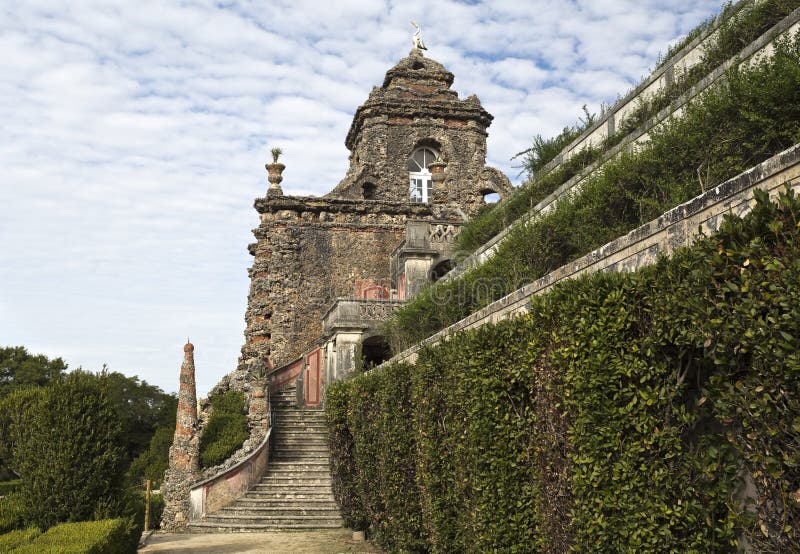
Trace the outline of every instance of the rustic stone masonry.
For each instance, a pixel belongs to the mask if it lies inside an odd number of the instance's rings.
[[[181,367],[176,424],[173,443],[169,451],[169,468],[166,473],[163,488],[165,507],[162,518],[162,528],[167,529],[181,528],[187,525],[190,511],[189,488],[199,471],[199,455],[198,438],[196,434],[197,424],[197,407],[194,357],[193,359],[194,346],[189,341],[184,347],[184,359]]]
[[[238,450],[220,465],[203,469],[199,465],[199,439],[211,415],[210,399],[202,402],[198,413],[195,379],[194,346],[188,342],[184,347],[184,359],[181,370],[175,434],[169,455],[170,466],[166,473],[163,487],[165,506],[162,518],[162,527],[166,530],[184,530],[189,523],[191,510],[190,491],[195,483],[211,478],[231,468],[249,456],[262,442],[269,428],[269,402],[266,392],[266,380],[239,370],[225,376],[209,394],[209,398],[229,390],[235,390],[244,394],[247,410],[249,436]]]
[[[474,95],[462,101],[450,87],[454,76],[440,64],[425,57],[416,49],[387,72],[382,88],[377,86],[356,113],[345,143],[351,151],[350,167],[344,179],[324,198],[284,196],[272,186],[266,197],[257,199],[254,206],[260,215],[260,225],[254,232],[257,242],[248,247],[255,259],[250,272],[251,283],[246,319],[245,339],[238,370],[257,375],[288,362],[319,343],[322,331],[321,318],[336,298],[354,296],[357,280],[387,281],[392,278],[389,261],[392,253],[403,240],[407,221],[414,220],[462,223],[484,202],[484,195],[497,192],[502,198],[513,190],[509,181],[500,171],[485,166],[487,128],[493,120]],[[427,147],[439,155],[440,161],[431,165],[431,193],[428,203],[412,203],[409,192],[409,159],[419,147]],[[270,164],[270,182],[281,179],[276,164]]]
[[[185,529],[201,484],[226,478],[237,464],[257,452],[269,428],[269,403],[265,388],[269,372],[323,343],[322,318],[337,298],[364,295],[369,284],[380,291],[380,299],[391,297],[398,286],[389,258],[407,240],[408,229],[420,227],[427,236],[431,222],[436,248],[427,248],[424,263],[449,251],[437,243],[452,242],[460,225],[482,205],[486,194],[496,193],[505,198],[513,189],[508,179],[498,170],[485,166],[487,129],[493,119],[474,95],[462,100],[452,89],[453,74],[415,49],[388,72],[381,87],[376,87],[356,113],[345,143],[351,151],[350,167],[342,181],[329,194],[321,198],[285,196],[280,186],[285,166],[278,161],[279,149],[272,150],[273,162],[266,165],[270,186],[265,196],[254,201],[261,222],[254,232],[256,242],[247,247],[255,259],[249,273],[251,280],[246,317],[245,341],[237,369],[224,377],[208,396],[231,390],[243,391],[247,400],[250,435],[242,447],[220,466],[203,470],[198,467],[198,441],[210,415],[210,403],[203,402],[198,416],[194,388],[194,367],[189,344],[182,373],[178,421],[165,487],[164,528]],[[400,269],[402,291],[408,276]],[[341,351],[356,351],[350,342]]]

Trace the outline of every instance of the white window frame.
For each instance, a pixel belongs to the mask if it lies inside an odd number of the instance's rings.
[[[414,203],[428,203],[430,200],[432,185],[431,173],[427,165],[440,157],[437,151],[430,147],[421,147],[414,150],[409,159],[409,166],[414,165],[419,169],[415,171],[409,170],[410,200]],[[420,164],[415,159],[415,155],[420,152],[423,152],[423,163],[425,167],[420,168]],[[427,160],[430,156],[430,161]]]

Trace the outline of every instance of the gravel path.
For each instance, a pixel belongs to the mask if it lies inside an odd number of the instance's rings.
[[[139,553],[230,554],[237,553],[306,554],[373,553],[381,553],[381,550],[367,542],[353,541],[351,531],[343,530],[283,532],[198,534],[170,534],[156,533],[151,536],[144,547],[139,549]]]

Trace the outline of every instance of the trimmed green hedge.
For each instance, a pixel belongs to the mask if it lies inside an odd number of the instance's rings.
[[[51,528],[43,534],[38,534],[38,530],[29,530],[23,533],[31,533],[32,542],[24,543],[10,551],[16,554],[128,554],[136,552],[138,541],[138,534],[132,532],[134,527],[131,521],[127,519],[114,519],[75,523],[63,523]]]
[[[693,39],[718,19],[722,22],[704,50],[702,60],[687,72],[676,76],[672,85],[661,89],[646,100],[641,100],[625,119],[617,122],[616,132],[597,147],[582,150],[556,169],[545,174],[540,173],[541,168],[553,159],[575,138],[594,121],[584,106],[585,117],[575,126],[566,127],[558,136],[545,140],[539,135],[534,136],[533,147],[516,155],[523,157],[523,166],[528,173],[528,180],[511,197],[488,208],[472,219],[462,230],[459,236],[459,245],[462,250],[472,252],[524,214],[575,175],[600,158],[603,153],[618,144],[628,135],[669,105],[702,79],[800,6],[800,0],[761,0],[757,2],[741,2],[734,6],[726,5],[717,18],[702,23],[686,36]]]
[[[437,346],[422,348],[415,366],[393,365],[329,387],[326,408],[332,426],[332,460],[337,498],[353,520],[368,521],[378,542],[390,551],[473,552],[734,552],[746,542],[759,552],[800,552],[800,291],[800,200],[789,190],[775,204],[759,192],[755,209],[743,219],[727,217],[719,233],[633,274],[596,274],[557,285],[552,291],[533,300],[527,317],[454,334]],[[744,485],[749,481],[760,497],[749,498]]]
[[[21,483],[21,479],[14,479],[16,480],[4,481],[0,482],[0,496],[4,496],[9,494],[17,490]]]
[[[247,423],[245,398],[242,392],[230,390],[211,399],[211,416],[200,438],[200,460],[202,467],[208,468],[220,464],[240,448],[249,435]]]
[[[29,544],[42,533],[36,528],[31,528],[29,529],[11,531],[0,535],[0,552],[6,553],[14,551],[15,549]]]
[[[751,68],[731,70],[724,82],[687,106],[684,115],[652,131],[649,142],[632,153],[624,153],[606,164],[602,171],[586,179],[579,194],[561,201],[549,212],[531,223],[514,227],[489,260],[454,279],[429,286],[397,312],[389,327],[393,349],[397,351],[429,336],[526,284],[657,217],[667,210],[686,201],[800,141],[800,38],[779,43],[774,56]]]

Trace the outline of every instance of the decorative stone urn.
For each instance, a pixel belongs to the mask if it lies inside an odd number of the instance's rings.
[[[286,166],[278,161],[278,159],[282,152],[279,148],[274,148],[270,151],[273,157],[273,163],[269,163],[264,165],[268,172],[268,180],[270,184],[268,192],[268,196],[283,195],[283,193],[280,184],[283,180],[282,173]]]

